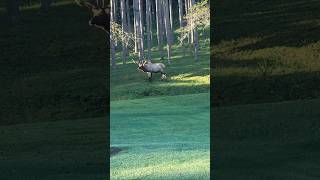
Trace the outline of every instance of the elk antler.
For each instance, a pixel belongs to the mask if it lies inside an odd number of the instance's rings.
[[[132,59],[132,60],[134,64],[139,64],[137,62]]]
[[[97,8],[97,7],[90,3],[86,1],[82,0],[75,0],[75,1],[79,6],[89,8],[87,9],[91,10],[95,8]]]

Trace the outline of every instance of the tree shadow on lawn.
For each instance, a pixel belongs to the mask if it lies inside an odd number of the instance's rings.
[[[114,156],[123,151],[128,149],[128,147],[110,147],[110,157]]]
[[[232,5],[228,5],[228,3],[216,2],[216,14],[214,17],[215,26],[214,39],[214,44],[218,44],[223,40],[228,40],[237,39],[250,36],[267,37],[263,40],[254,44],[242,47],[240,50],[264,48],[278,46],[283,46],[298,47],[318,41],[320,38],[320,33],[319,22],[320,14],[315,12],[320,12],[320,2],[316,1],[311,1],[301,0],[297,2],[283,1],[282,2],[264,1],[259,2],[255,1],[246,1],[236,2],[232,0],[227,1],[238,4],[238,6]]]
[[[230,105],[259,103],[274,102],[303,99],[308,99],[320,97],[320,71],[315,72],[300,72],[288,74],[279,75],[261,76],[230,75],[222,76],[216,76],[214,81],[214,85],[213,98],[211,101],[211,105],[213,106]]]

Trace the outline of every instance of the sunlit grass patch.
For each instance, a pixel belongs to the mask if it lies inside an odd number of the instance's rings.
[[[198,84],[209,85],[210,81],[210,77],[209,75],[199,76],[194,76],[194,75],[190,73],[185,73],[187,74],[180,74],[176,76],[170,77],[170,80],[176,80],[180,82],[185,82],[183,83],[192,82],[194,84]]]
[[[209,93],[201,93],[203,94],[182,95],[168,96],[129,100],[111,101],[111,147],[124,147],[123,151],[111,157],[111,179],[209,179],[210,157],[210,153],[209,114]]]
[[[117,157],[112,158],[111,165],[111,175],[112,179],[167,179],[170,177],[175,177],[175,179],[184,179],[188,178],[199,179],[209,179],[210,165],[209,151],[186,151],[182,152],[160,152],[149,154],[137,155],[139,156],[134,155],[130,157],[130,161],[124,161],[125,158],[129,158],[125,155],[120,155]],[[116,161],[118,160],[122,159],[123,164],[122,162],[121,166],[115,165],[114,167],[112,161]]]

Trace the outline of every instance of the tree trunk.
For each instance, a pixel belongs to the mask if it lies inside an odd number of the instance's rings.
[[[172,8],[172,0],[169,0],[169,12],[170,16],[168,17],[170,17],[170,21],[171,29],[173,29],[173,21]]]
[[[157,0],[155,1],[156,7],[156,18],[157,32],[158,48],[159,54],[162,59],[163,57],[163,52],[162,47],[163,39],[162,35],[163,36],[162,28],[161,11],[161,0]]]
[[[120,6],[121,10],[121,14],[122,30],[124,32],[128,32],[127,27],[127,19],[126,10],[125,12],[126,7],[125,7],[126,5],[125,0],[121,0],[121,4]],[[123,64],[127,63],[126,62],[127,56],[127,44],[123,43],[127,40],[123,39],[126,37],[122,37],[122,51],[123,49],[122,56]]]
[[[140,0],[137,0],[133,1],[134,5],[135,21],[136,36],[137,52],[138,50],[139,61],[143,61],[143,56],[142,39],[142,30],[141,26],[142,24],[140,18],[140,4],[141,4]]]
[[[136,4],[137,4],[135,0],[133,0],[133,11],[134,21],[134,25],[133,29],[134,29],[135,42],[134,45],[135,43],[134,52],[137,53],[138,53],[138,34],[137,25],[138,27],[137,21],[138,23],[137,18],[137,11],[138,9]]]
[[[199,53],[199,46],[198,37],[198,33],[196,27],[194,26],[194,22],[192,22],[193,39],[194,46],[194,50],[195,60],[198,61],[199,61],[198,55]],[[191,0],[191,5],[195,4],[195,0]]]
[[[184,2],[185,6],[185,14],[189,13],[189,0],[185,0],[185,4]],[[190,38],[190,32],[187,37],[188,37],[188,42],[187,40],[188,44],[192,41],[190,41],[191,36]]]
[[[146,29],[147,33],[147,46],[148,50],[147,59],[150,63],[151,61],[151,45],[152,47],[151,38],[151,32],[152,34],[151,29],[151,7],[150,0],[146,0],[146,23],[147,31]]]
[[[6,5],[8,17],[9,22],[14,24],[14,23],[18,22],[20,14],[19,7],[19,0],[7,0],[6,3]]]
[[[139,26],[140,40],[140,44],[139,48],[140,46],[139,53],[141,55],[139,55],[142,61],[144,58],[144,38],[143,23],[143,7],[142,0],[139,0],[138,2],[139,16],[139,20],[138,24],[139,22],[138,28]]]
[[[126,0],[126,8],[127,14],[126,12],[127,17],[128,31],[128,32],[132,32],[131,23],[131,16],[129,4],[129,0]]]
[[[113,39],[113,33],[114,32],[110,31],[110,37],[111,53],[111,67],[114,68],[116,67],[115,50],[115,45]],[[115,18],[114,20],[114,10],[113,12],[114,6],[114,1],[116,0],[111,0],[110,3],[111,9],[110,14],[110,18],[111,22],[114,22]]]
[[[182,24],[183,16],[183,9],[182,0],[178,0],[179,12],[179,19],[180,27],[183,27],[183,22]]]
[[[171,27],[169,11],[168,0],[163,1],[164,5],[163,3],[164,13],[164,19],[166,32],[167,40],[167,46],[168,60],[169,65],[171,62],[171,49],[173,41],[173,36]]]

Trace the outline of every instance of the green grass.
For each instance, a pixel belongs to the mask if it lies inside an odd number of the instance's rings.
[[[303,100],[273,103],[233,106],[217,108],[212,112],[215,116],[214,121],[214,129],[213,138],[215,151],[213,155],[215,157],[213,179],[231,180],[235,178],[241,180],[272,179],[291,180],[302,179],[311,180],[319,179],[320,175],[319,156],[320,158],[320,124],[319,120],[320,114],[319,110],[320,104],[320,99]]]
[[[85,11],[73,3],[58,3],[53,7],[48,14],[41,13],[39,8],[35,7],[25,8],[21,10],[21,22],[13,26],[6,23],[4,19],[4,14],[0,12],[0,21],[3,25],[0,30],[0,57],[1,61],[0,72],[0,80],[1,84],[0,89],[0,124],[6,124],[29,123],[43,121],[52,121],[64,119],[76,119],[88,117],[100,117],[104,115],[104,102],[106,95],[105,84],[108,72],[106,61],[108,51],[106,45],[105,33],[88,26],[89,14]]]
[[[213,105],[229,105],[253,103],[276,102],[290,100],[320,97],[320,90],[318,85],[320,81],[319,75],[320,71],[319,51],[320,45],[320,20],[320,5],[319,1],[312,1],[300,0],[294,2],[287,0],[281,2],[274,0],[270,1],[248,0],[241,1],[231,0],[225,1],[218,1],[214,4],[215,14],[213,18],[215,30],[213,36],[212,57],[215,69],[214,80],[216,89],[214,95]]]
[[[210,89],[210,80],[209,76],[210,72],[210,66],[209,57],[210,55],[209,42],[203,39],[200,44],[199,62],[195,62],[193,54],[187,50],[185,55],[182,47],[176,45],[172,47],[172,63],[168,64],[165,56],[165,60],[160,60],[160,56],[156,48],[153,48],[151,55],[153,62],[161,62],[166,65],[167,81],[160,81],[160,74],[155,74],[152,82],[148,81],[147,74],[137,70],[137,65],[131,62],[131,60],[125,64],[119,63],[116,68],[111,70],[110,87],[110,96],[111,100],[120,100],[142,98],[160,96],[167,96],[184,94],[207,93]],[[117,61],[122,62],[121,53],[117,53]],[[134,59],[134,55],[128,58]]]
[[[210,123],[209,101],[210,73],[210,57],[209,41],[207,37],[201,35],[200,47],[199,62],[195,62],[192,48],[184,51],[182,47],[175,45],[172,48],[172,61],[169,65],[165,56],[162,61],[156,47],[152,49],[151,57],[153,62],[163,62],[166,66],[167,79],[163,81],[160,80],[160,74],[154,74],[152,82],[149,82],[146,73],[137,70],[137,65],[130,61],[122,65],[121,52],[117,52],[117,65],[115,69],[111,69],[110,79],[111,119],[110,133],[111,137],[111,146],[123,148],[124,150],[110,158],[111,168],[111,179],[210,179],[210,133],[209,135]],[[129,57],[134,60],[134,54]]]
[[[10,26],[4,17],[4,11],[0,11],[0,22],[5,25],[0,31],[1,64],[0,69],[0,102],[0,140],[1,144],[0,155],[0,179],[106,179],[107,143],[107,122],[104,117],[106,93],[105,84],[110,71],[106,67],[108,51],[104,32],[88,26],[89,13],[67,0],[56,3],[47,14],[41,12],[37,3],[32,2],[32,6],[22,6],[20,23]],[[180,46],[173,46],[172,64],[168,65],[164,60],[167,67],[168,79],[162,83],[157,75],[152,83],[148,83],[146,75],[137,70],[134,64],[121,65],[122,59],[117,58],[117,68],[111,71],[111,93],[112,107],[120,107],[112,110],[112,146],[126,146],[126,150],[112,158],[112,177],[141,177],[169,179],[193,178],[209,179],[209,94],[209,39],[200,41],[200,62],[195,63],[190,49],[185,55]],[[154,47],[152,54],[153,60],[159,62],[159,55]],[[132,115],[140,119],[139,124],[130,124]],[[146,115],[149,110],[160,109],[153,117]],[[133,114],[121,114],[118,109],[124,110]],[[192,113],[189,117],[184,117],[184,113]],[[153,106],[151,102],[162,102]],[[186,109],[180,110],[182,103]],[[129,167],[121,165],[125,161]],[[191,94],[185,97],[176,95]],[[145,105],[152,106],[146,110]],[[191,125],[197,128],[190,129]],[[128,137],[133,138],[128,142]],[[154,121],[150,125],[149,120]],[[121,124],[122,128],[116,126]],[[161,132],[166,134],[156,134]]]
[[[209,120],[209,93],[202,94],[180,95],[163,97],[147,98],[132,100],[111,101],[111,146],[125,148],[120,153],[111,157],[111,179],[209,179],[210,149]]]
[[[0,32],[0,83],[0,179],[99,179],[104,179],[108,177],[106,164],[107,160],[107,138],[108,130],[105,109],[106,89],[105,84],[108,73],[107,64],[108,51],[106,45],[105,33],[88,26],[89,13],[68,0],[54,5],[47,15],[40,12],[39,6],[23,7],[21,11],[21,21],[15,25],[10,25],[5,21],[3,12],[0,12],[1,27]]]
[[[291,180],[300,179],[319,179],[319,149],[319,123],[320,91],[319,87],[320,79],[320,63],[319,58],[320,36],[319,20],[320,16],[319,1],[308,1],[304,0],[292,1],[287,0],[281,1],[273,0],[269,1],[251,0],[238,1],[234,0],[214,1],[214,13],[213,20],[214,24],[213,45],[211,49],[214,68],[214,85],[215,89],[211,103],[214,107],[212,114],[213,119],[212,123],[214,148],[214,170],[213,179],[231,180],[236,179],[242,180],[271,179]]]
[[[108,175],[106,173],[106,157],[107,159],[106,147],[107,139],[106,141],[107,131],[106,118],[91,118],[87,119],[82,119],[71,121],[42,122],[21,124],[6,126],[0,126],[0,140],[1,144],[0,155],[0,179],[20,180],[21,179],[42,179],[46,180],[63,179],[73,180],[86,179],[106,179]]]

